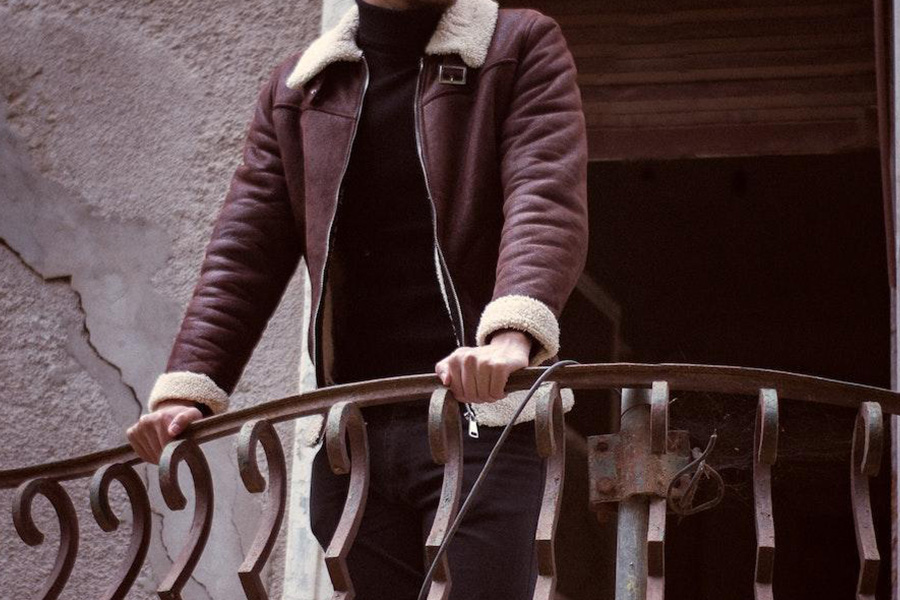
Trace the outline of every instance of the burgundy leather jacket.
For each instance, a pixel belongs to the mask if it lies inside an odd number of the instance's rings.
[[[443,15],[421,61],[414,111],[418,149],[433,212],[435,271],[460,345],[483,345],[494,331],[511,328],[528,332],[536,341],[530,364],[537,365],[555,356],[559,348],[558,317],[584,266],[588,242],[586,190],[587,148],[585,123],[574,63],[557,22],[533,9],[499,9],[493,0],[457,0]],[[261,90],[245,143],[242,164],[237,168],[207,247],[201,273],[163,375],[159,377],[150,397],[150,410],[164,399],[179,397],[207,404],[215,414],[227,410],[228,399],[301,257],[306,257],[313,296],[308,342],[319,385],[329,385],[330,315],[328,268],[332,225],[368,80],[366,60],[354,41],[359,11],[354,5],[334,28],[277,67]],[[514,393],[495,403],[472,405],[481,424],[504,425],[516,404]]]

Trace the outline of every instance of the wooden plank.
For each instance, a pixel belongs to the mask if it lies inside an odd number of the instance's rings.
[[[684,97],[666,101],[662,100],[641,102],[585,102],[585,112],[623,115],[654,114],[661,112],[691,112],[699,110],[718,110],[776,108],[823,106],[875,106],[875,96],[873,92],[824,94],[811,95],[799,94],[788,95],[719,97],[715,98],[697,97]]]
[[[569,43],[570,50],[577,61],[587,57],[636,58],[643,57],[647,58],[701,54],[712,54],[754,52],[779,50],[826,49],[845,49],[854,48],[871,50],[873,37],[870,30],[823,34],[785,35],[662,41],[652,41],[645,43],[608,43],[600,38],[589,44],[577,44]]]
[[[763,100],[776,96],[786,97],[808,95],[814,98],[825,96],[836,98],[846,95],[854,100],[835,102],[840,105],[856,102],[874,103],[875,85],[874,76],[870,74],[834,78],[830,77],[798,79],[721,81],[717,82],[692,82],[677,84],[609,85],[599,86],[581,86],[581,92],[585,102],[630,103],[687,100],[698,98],[725,98],[758,97]],[[788,106],[793,104],[780,102],[777,105]],[[802,106],[802,98],[798,98]]]
[[[781,35],[838,34],[848,31],[858,31],[871,30],[873,25],[871,15],[855,17],[846,17],[841,19],[825,18],[816,18],[797,20],[772,20],[763,18],[753,19],[737,22],[714,22],[699,26],[695,24],[679,24],[641,27],[635,26],[566,27],[563,31],[568,44],[576,45],[600,42],[607,43],[646,43],[666,41],[723,38],[742,38]]]
[[[874,63],[870,61],[858,63],[815,65],[801,65],[696,69],[685,71],[634,72],[614,73],[595,73],[579,74],[578,79],[579,85],[588,86],[592,85],[601,86],[610,85],[701,82],[710,82],[749,79],[766,80],[794,78],[807,78],[828,76],[837,77],[867,73],[874,73]]]
[[[634,27],[648,27],[671,26],[677,24],[699,25],[713,22],[754,20],[760,18],[760,7],[756,6],[743,7],[688,9],[682,10],[672,9],[650,12],[637,13],[633,11],[612,12],[591,7],[586,7],[585,12],[559,15],[555,17],[558,23],[565,29],[569,27],[621,26]],[[867,4],[855,3],[853,4],[817,4],[786,6],[781,5],[767,7],[764,14],[767,19],[782,19],[838,18],[867,16],[872,8]]]
[[[877,134],[873,123],[862,124],[849,122],[817,122],[813,123],[764,123],[733,125],[720,125],[659,128],[588,129],[589,154],[591,160],[638,160],[769,155],[830,154],[870,149],[877,146]]]
[[[600,159],[623,159],[770,154],[831,153],[872,147],[875,104],[874,13],[869,0],[819,0],[779,2],[775,0],[543,0],[518,3],[503,2],[503,6],[529,6],[552,16],[559,21],[576,61],[591,144],[591,156]]]
[[[723,8],[779,8],[787,6],[805,6],[811,3],[794,1],[787,3],[775,0],[673,0],[666,2],[655,0],[525,0],[516,1],[502,0],[498,3],[504,8],[522,7],[533,8],[546,13],[560,16],[572,14],[629,12],[634,13],[657,13],[664,7],[671,10],[687,10]],[[814,5],[827,6],[868,6],[866,0],[842,0],[826,1],[818,0]]]
[[[635,115],[609,115],[599,112],[587,114],[587,128],[614,128],[661,127],[724,124],[737,125],[752,123],[785,123],[855,121],[864,123],[872,111],[860,106],[827,106],[813,108],[809,107],[737,110],[732,109],[682,112],[658,112]]]
[[[870,72],[874,69],[871,47],[819,50],[770,50],[754,52],[730,52],[669,56],[643,57],[576,57],[578,72],[591,76],[598,74],[640,73],[698,71],[713,69],[739,69],[751,67],[794,67],[799,69],[810,67],[817,69],[824,66],[847,65],[857,64],[863,66],[860,72]]]

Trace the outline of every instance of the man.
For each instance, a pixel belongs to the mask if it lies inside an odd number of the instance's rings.
[[[277,67],[261,91],[238,168],[212,234],[199,279],[166,368],[150,394],[150,412],[128,430],[129,439],[141,458],[156,464],[163,446],[195,419],[227,410],[228,398],[301,257],[306,258],[313,290],[308,344],[319,386],[434,370],[459,400],[466,421],[464,491],[468,490],[523,394],[503,392],[510,372],[555,358],[559,347],[558,317],[583,267],[587,250],[586,134],[574,63],[557,23],[534,10],[502,9],[490,0],[358,0],[334,28]],[[347,564],[360,599],[415,598],[424,573],[422,542],[439,500],[441,470],[431,463],[425,432],[426,401],[363,409],[369,433],[372,471],[367,508]],[[533,401],[517,422],[492,475],[449,549],[454,598],[529,598],[536,574],[532,539],[540,503],[542,464],[534,450]],[[313,467],[310,521],[321,544],[327,546],[341,511],[347,481],[331,473],[320,450]],[[571,391],[565,390],[564,408],[572,407]]]

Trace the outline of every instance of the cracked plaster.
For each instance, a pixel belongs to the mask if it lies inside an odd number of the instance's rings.
[[[117,0],[0,0],[0,159],[0,427],[7,443],[0,450],[0,468],[45,462],[126,443],[124,429],[134,421],[166,359],[197,274],[206,240],[235,166],[259,85],[282,57],[306,44],[318,32],[318,2],[277,3],[230,0],[211,5],[201,0],[164,0],[122,3]],[[185,590],[185,597],[225,600],[245,597],[234,574],[253,538],[266,494],[247,494],[238,477],[233,437],[203,445],[214,478],[216,511],[207,548]],[[303,296],[298,276],[271,321],[233,397],[233,408],[296,392]],[[89,511],[86,480],[67,483],[78,512],[83,537],[75,569],[63,597],[98,597],[119,566],[109,559],[125,551],[131,519],[124,492],[114,484],[112,504],[124,522],[114,534],[102,533]],[[34,510],[48,540],[36,549],[25,546],[9,527],[0,526],[0,547],[4,547],[0,591],[27,598],[49,571],[58,538],[50,504],[39,497]],[[161,498],[155,468],[141,469],[154,507],[154,530],[148,560],[128,598],[149,598],[182,546],[193,509],[170,512]],[[286,519],[268,568],[271,598],[281,597]],[[290,471],[293,424],[278,424]],[[8,511],[13,492],[1,491],[0,510]],[[179,475],[186,490],[192,488],[186,467]]]

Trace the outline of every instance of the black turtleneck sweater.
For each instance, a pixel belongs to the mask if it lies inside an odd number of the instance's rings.
[[[439,285],[435,262],[433,216],[417,151],[414,121],[414,101],[420,59],[441,15],[440,9],[391,10],[357,0],[360,16],[357,43],[362,50],[370,74],[336,219],[330,270],[333,294],[334,383],[341,383],[399,375],[434,371],[434,364],[457,347],[451,322]]]

